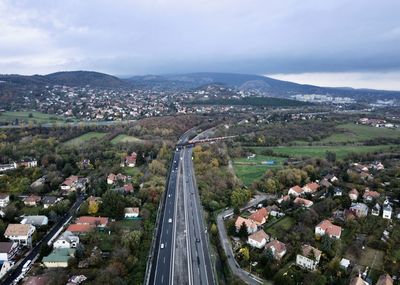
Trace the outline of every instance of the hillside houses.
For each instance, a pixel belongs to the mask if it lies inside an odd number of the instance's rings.
[[[21,245],[30,247],[32,244],[32,237],[36,229],[33,225],[27,224],[9,224],[6,229],[4,233],[4,237],[8,239]]]
[[[253,221],[249,219],[243,218],[239,216],[236,221],[235,224],[236,230],[238,233],[243,224],[246,226],[248,234],[251,234],[257,231],[257,224]]]
[[[309,245],[303,245],[301,248],[301,253],[297,254],[296,259],[296,265],[297,265],[306,269],[311,270],[315,270],[320,260],[322,252],[319,250]]]

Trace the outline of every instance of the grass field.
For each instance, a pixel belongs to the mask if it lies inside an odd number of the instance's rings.
[[[399,149],[399,146],[393,145],[388,145],[366,146],[358,146],[346,145],[342,146],[291,146],[275,147],[271,147],[267,148],[278,154],[289,155],[287,156],[294,157],[306,156],[313,157],[325,157],[327,151],[335,152],[338,159],[343,159],[347,155],[351,153],[366,153],[381,152],[389,149],[393,147]]]
[[[0,122],[6,122],[10,123],[15,122],[16,119],[18,119],[19,123],[45,123],[60,122],[64,122],[65,120],[57,115],[47,114],[39,112],[31,111],[28,111],[24,112],[4,112],[0,113]],[[32,117],[29,117],[31,113]]]
[[[395,129],[379,128],[370,126],[360,125],[350,123],[348,124],[340,125],[336,128],[343,130],[345,132],[335,134],[328,137],[318,142],[321,143],[337,143],[352,142],[356,142],[365,141],[378,138],[400,138],[400,129]]]
[[[234,160],[233,165],[235,172],[237,176],[245,185],[249,186],[254,181],[261,178],[267,170],[273,168],[280,167],[285,159],[280,157],[276,157],[260,155],[256,155],[256,157],[251,159],[243,158],[238,159]],[[275,165],[267,165],[261,163],[267,161],[271,161],[271,160],[275,161]]]
[[[142,142],[142,140],[138,138],[132,136],[124,135],[126,134],[121,134],[112,139],[111,142],[113,144],[135,142]]]
[[[367,247],[362,251],[361,257],[357,258],[350,253],[348,251],[345,256],[345,257],[357,264],[359,264],[365,267],[369,267],[377,270],[381,270],[383,265],[384,258],[385,252],[381,251]]]
[[[276,223],[271,226],[267,226],[264,228],[265,232],[272,236],[272,237],[280,239],[281,238],[285,235],[286,235],[286,231],[287,231],[294,226],[295,221],[292,217],[286,216],[282,218]]]
[[[100,139],[107,135],[107,133],[97,132],[89,132],[87,133],[82,135],[78,137],[72,139],[65,142],[64,145],[69,146],[78,146],[93,139]]]

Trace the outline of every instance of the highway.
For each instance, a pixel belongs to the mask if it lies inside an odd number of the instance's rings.
[[[152,261],[150,263],[149,277],[146,280],[145,284],[176,284],[211,285],[215,284],[214,273],[209,251],[208,236],[204,223],[203,213],[200,202],[200,198],[195,178],[192,160],[192,147],[188,146],[185,147],[181,146],[175,150],[168,181],[168,186],[165,193],[157,230],[155,244],[153,251]],[[188,141],[189,133],[187,132],[178,140],[178,145],[182,145]]]

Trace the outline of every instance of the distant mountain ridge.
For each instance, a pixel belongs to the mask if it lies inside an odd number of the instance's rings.
[[[259,75],[228,73],[202,72],[182,74],[134,76],[126,79],[122,79],[115,76],[97,72],[89,71],[68,71],[66,72],[58,72],[45,75],[35,75],[31,76],[15,75],[0,75],[0,95],[5,90],[12,90],[15,88],[31,86],[38,87],[48,85],[84,86],[89,85],[93,87],[112,88],[145,88],[157,90],[191,90],[196,89],[213,84],[220,85],[245,91],[257,91],[261,95],[273,97],[280,97],[287,98],[292,95],[301,94],[316,94],[336,96],[344,96],[362,100],[367,99],[400,99],[400,91],[388,91],[365,89],[354,89],[345,87],[339,88],[322,87],[279,80]]]

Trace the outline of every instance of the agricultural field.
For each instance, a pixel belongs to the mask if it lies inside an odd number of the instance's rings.
[[[286,158],[261,155],[257,155],[253,158],[248,159],[246,158],[241,158],[233,160],[233,166],[236,174],[239,179],[247,186],[251,185],[252,182],[259,179],[264,175],[267,170],[272,168],[281,167]],[[266,164],[266,162],[275,162],[272,164]]]
[[[398,129],[379,128],[370,126],[360,125],[351,123],[347,124],[340,125],[336,128],[344,132],[339,132],[317,142],[322,144],[331,143],[346,143],[366,141],[368,140],[380,138],[400,138],[400,130]]]
[[[80,136],[67,141],[63,144],[66,146],[78,146],[93,139],[100,139],[107,135],[107,133],[97,132],[89,132]]]
[[[111,142],[113,144],[124,143],[128,143],[132,142],[136,143],[137,142],[142,142],[142,140],[138,138],[132,136],[124,135],[126,134],[121,134],[112,139]]]
[[[338,146],[293,146],[271,147],[266,147],[266,149],[272,150],[275,154],[287,155],[291,157],[300,157],[304,156],[324,158],[326,156],[326,152],[329,151],[336,153],[336,157],[339,159],[342,159],[351,153],[370,153],[386,151],[394,148],[399,149],[399,146],[395,145],[378,145],[374,146],[352,145],[340,145]]]
[[[39,112],[31,111],[26,111],[22,112],[4,112],[0,113],[0,122],[3,123],[14,123],[17,119],[21,125],[21,123],[27,124],[31,123],[33,124],[42,123],[63,122],[66,120],[65,119],[56,115],[51,114],[47,114]]]

